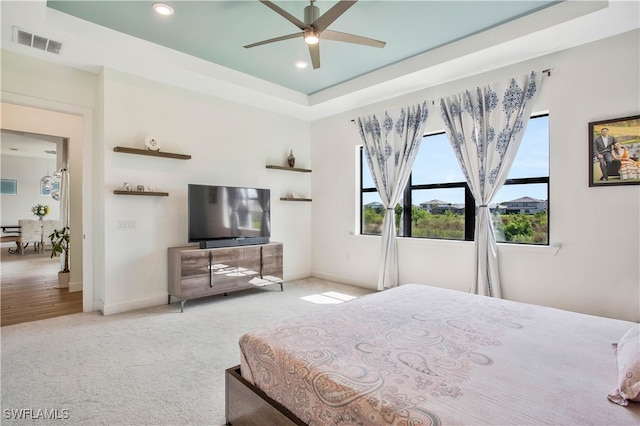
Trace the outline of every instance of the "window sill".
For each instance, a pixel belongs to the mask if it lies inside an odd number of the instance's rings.
[[[541,245],[533,245],[506,243],[497,242],[498,251],[519,252],[536,255],[545,255],[556,256],[562,247],[561,244]],[[402,242],[402,244],[433,245],[449,246],[452,244],[467,245],[465,246],[473,245],[473,241],[438,239],[417,238],[407,237],[396,237],[397,240]],[[352,236],[361,238],[378,239],[382,237],[378,235],[356,234],[351,234]]]
[[[530,254],[541,255],[545,255],[556,256],[560,250],[562,246],[561,244],[539,245],[516,244],[506,243],[498,243],[498,250],[515,251],[519,251],[524,252]]]

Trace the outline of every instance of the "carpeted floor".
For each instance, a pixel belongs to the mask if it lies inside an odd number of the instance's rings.
[[[185,304],[185,313],[180,313],[179,302],[105,317],[98,312],[74,314],[61,317],[3,327],[1,333],[2,424],[145,425],[223,425],[225,421],[224,404],[224,370],[239,363],[238,339],[247,331],[297,315],[326,308],[328,304],[316,303],[300,298],[330,291],[357,296],[371,292],[365,289],[310,278],[285,283],[285,291],[280,293],[278,286],[189,301]],[[319,297],[315,302],[337,300]]]

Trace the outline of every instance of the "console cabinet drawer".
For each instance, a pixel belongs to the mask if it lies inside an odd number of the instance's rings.
[[[209,274],[209,253],[205,252],[186,252],[181,254],[181,269],[180,274],[181,278],[190,278],[201,277],[208,278]]]
[[[205,277],[200,277],[183,279],[181,282],[180,299],[184,300],[230,292],[237,290],[237,280],[221,280],[214,283],[212,287],[209,283],[209,276]]]
[[[262,255],[263,263],[262,271],[263,275],[272,276],[281,279],[283,278],[283,248],[281,244],[277,245],[263,247],[263,251]]]

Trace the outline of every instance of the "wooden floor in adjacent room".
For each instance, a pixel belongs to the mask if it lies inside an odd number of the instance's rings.
[[[60,268],[60,257],[50,258],[51,251],[37,252],[28,247],[24,255],[8,253],[7,248],[2,248],[0,254],[0,276],[1,280],[0,293],[0,325],[4,326],[82,312],[82,292],[70,292],[66,289],[58,289],[57,273]]]

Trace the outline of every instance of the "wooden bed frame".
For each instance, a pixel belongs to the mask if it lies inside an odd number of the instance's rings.
[[[225,370],[225,401],[226,425],[239,426],[262,426],[266,425],[275,426],[305,426],[305,424],[286,408],[271,398],[259,389],[241,377],[240,369],[240,365]]]

